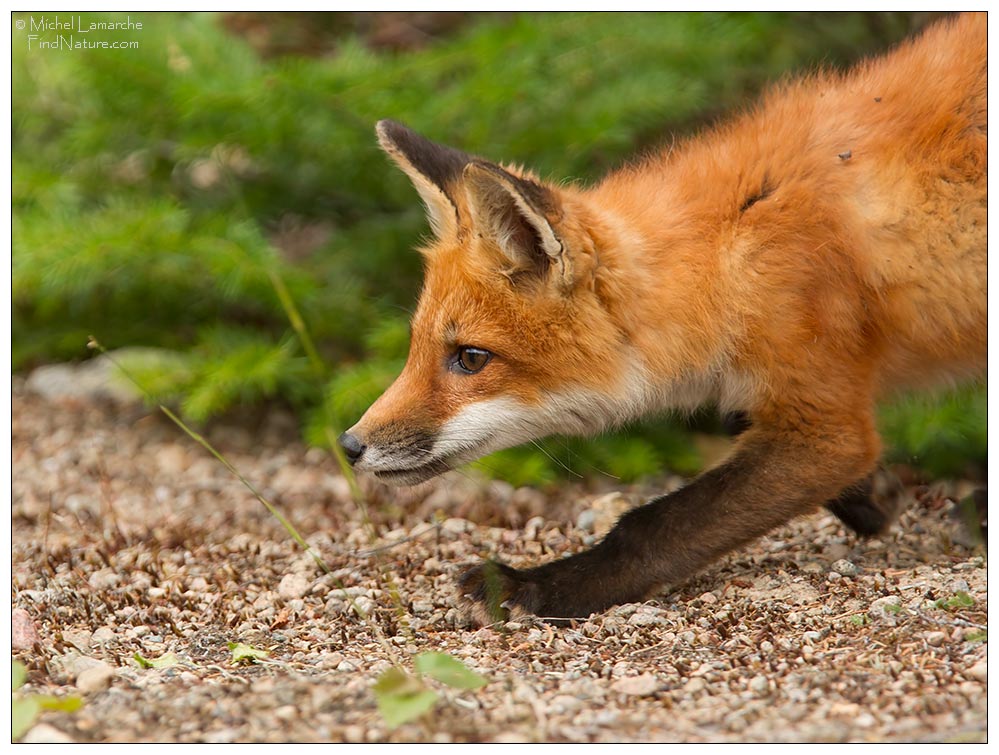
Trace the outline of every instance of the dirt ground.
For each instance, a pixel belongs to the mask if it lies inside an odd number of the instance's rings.
[[[391,741],[598,742],[621,741],[982,741],[986,740],[986,559],[950,513],[968,484],[915,490],[917,499],[887,536],[860,542],[824,512],[793,523],[726,558],[675,591],[558,629],[537,621],[476,630],[457,611],[452,584],[458,567],[490,554],[520,566],[580,549],[606,529],[624,506],[680,483],[671,477],[614,495],[613,480],[540,492],[455,474],[413,489],[393,490],[365,482],[374,541],[331,458],[298,442],[293,420],[275,409],[240,425],[216,424],[206,434],[285,513],[333,570],[326,576],[238,481],[162,417],[137,404],[92,398],[43,398],[15,377],[13,392],[12,655],[29,669],[23,694],[81,695],[85,705],[75,713],[45,712],[25,740],[98,742]],[[460,691],[428,681],[441,695],[432,714],[392,730],[377,710],[371,684],[394,663],[409,669],[416,652],[447,651],[490,680],[478,691]],[[249,666],[232,661],[231,641],[270,652]],[[170,651],[181,661],[167,668],[140,668],[133,654],[153,659]]]

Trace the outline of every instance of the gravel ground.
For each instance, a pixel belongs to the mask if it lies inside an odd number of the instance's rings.
[[[968,483],[915,490],[917,500],[887,536],[860,542],[824,513],[792,523],[723,560],[678,590],[558,629],[539,621],[476,630],[456,610],[452,582],[459,566],[493,553],[517,566],[578,550],[605,530],[624,507],[680,482],[674,478],[614,494],[612,484],[566,485],[544,492],[452,475],[416,488],[393,490],[365,481],[374,538],[330,458],[297,442],[294,420],[279,411],[209,428],[206,435],[286,513],[334,571],[325,576],[246,489],[167,421],[137,404],[90,396],[41,397],[17,377],[13,386],[12,654],[29,668],[25,692],[83,696],[85,705],[75,713],[46,712],[25,738],[29,741],[351,741],[984,741],[986,737],[986,563],[983,551],[970,546],[949,511]],[[444,688],[434,713],[391,731],[381,719],[370,687],[381,672],[427,649],[451,653],[491,681],[476,692]],[[247,666],[232,662],[230,641],[268,650],[269,658]],[[155,658],[169,651],[182,661],[169,669],[139,668],[132,655]],[[358,619],[341,587],[370,618]]]

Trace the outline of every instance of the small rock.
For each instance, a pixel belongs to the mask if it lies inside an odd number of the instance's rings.
[[[321,664],[323,667],[330,668],[335,668],[344,661],[344,657],[342,653],[336,651],[322,657]]]
[[[954,579],[948,583],[946,590],[952,594],[960,592],[970,593],[970,588],[968,582],[963,579]]]
[[[685,692],[693,694],[704,690],[707,686],[707,682],[701,677],[693,677],[684,684],[683,689]]]
[[[76,741],[67,734],[46,723],[39,723],[30,729],[20,741],[23,743],[35,744],[46,743],[73,743]]]
[[[646,626],[665,625],[667,621],[662,610],[651,606],[641,605],[628,620],[628,624],[635,626]]]
[[[859,572],[859,568],[852,562],[846,559],[840,559],[831,564],[831,571],[836,572],[840,575],[849,577],[856,576]]]
[[[349,725],[344,728],[343,732],[345,740],[350,743],[361,743],[365,741],[365,734],[363,726],[353,725]]]
[[[62,632],[63,640],[71,644],[81,651],[85,652],[89,650],[93,639],[93,634],[86,630],[67,630]]]
[[[627,603],[611,609],[611,615],[615,617],[627,618],[633,615],[638,609],[641,604]]]
[[[925,633],[924,637],[928,644],[935,647],[943,645],[947,639],[947,635],[941,631],[933,631]]]
[[[31,649],[35,644],[39,642],[39,637],[33,621],[29,613],[24,608],[14,608],[11,614],[11,642],[13,650],[24,650]]]
[[[965,675],[978,681],[985,682],[987,679],[987,660],[982,660],[973,666],[965,672]]]
[[[748,686],[751,692],[758,696],[765,696],[769,691],[769,681],[765,676],[759,675],[752,678],[749,683]]]
[[[591,509],[587,509],[582,511],[577,518],[576,527],[581,530],[587,532],[593,532],[596,519],[596,512]]]
[[[442,531],[456,535],[471,531],[473,530],[475,525],[471,522],[465,519],[457,518],[451,518],[446,519],[441,525]]]
[[[102,691],[108,687],[115,674],[115,669],[109,665],[102,663],[102,665],[88,668],[79,673],[76,680],[76,686],[83,694],[91,694]]]
[[[709,592],[703,592],[699,597],[700,601],[706,604],[712,604],[717,603],[718,599],[713,593]]]
[[[177,443],[168,443],[161,446],[156,454],[156,462],[161,472],[168,476],[175,477],[181,475],[190,466],[191,458],[186,448]]]
[[[284,576],[281,580],[278,587],[278,593],[283,599],[288,600],[302,598],[307,592],[310,586],[310,580],[304,574],[292,573]]]
[[[95,645],[99,645],[114,640],[116,637],[116,633],[111,627],[103,626],[95,630],[91,638],[91,643]]]
[[[236,728],[230,727],[208,732],[203,736],[206,743],[231,743],[236,741],[239,736],[239,732]]]
[[[85,671],[92,668],[111,668],[105,661],[92,657],[83,655],[79,655],[74,652],[68,652],[61,658],[65,659],[64,664],[67,671],[75,680]]]
[[[869,713],[864,712],[854,718],[853,724],[861,728],[871,728],[877,724],[877,720]]]
[[[541,516],[534,516],[525,523],[524,530],[524,539],[528,541],[532,541],[537,539],[539,533],[545,525],[545,519]]]
[[[89,586],[96,591],[107,590],[116,587],[121,581],[121,576],[109,568],[104,568],[94,572],[89,576],[88,581]]]
[[[592,501],[590,509],[593,513],[592,533],[599,537],[610,531],[622,515],[633,507],[632,502],[618,491],[600,497]]]
[[[412,604],[413,613],[418,614],[427,614],[432,612],[434,607],[432,602],[427,601],[414,601]]]
[[[631,677],[625,677],[617,681],[612,685],[612,689],[619,693],[631,696],[646,696],[654,694],[659,689],[659,681],[653,674],[644,674],[643,675]]]
[[[554,711],[562,713],[572,713],[580,709],[583,705],[582,701],[573,695],[561,694],[552,698],[549,705]],[[623,679],[615,684],[615,688],[623,682],[628,680]]]
[[[890,624],[898,623],[897,622],[902,610],[900,597],[896,595],[891,595],[877,599],[870,604],[868,611],[868,615],[872,618],[880,620]]]

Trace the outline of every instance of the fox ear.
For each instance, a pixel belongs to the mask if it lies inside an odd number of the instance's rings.
[[[563,290],[571,287],[572,277],[571,261],[549,218],[559,214],[558,201],[553,191],[537,183],[514,175],[494,164],[476,160],[465,166],[464,177],[473,223],[481,233],[489,236],[499,247],[512,266],[514,273],[527,273],[542,277],[550,273]]]
[[[458,221],[456,204],[451,193],[461,178],[463,169],[472,159],[464,152],[432,142],[399,123],[389,120],[380,120],[376,126],[376,133],[381,147],[408,176],[425,204],[432,229],[437,237],[456,232]]]

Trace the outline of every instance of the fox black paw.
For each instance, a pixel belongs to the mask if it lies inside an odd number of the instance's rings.
[[[539,585],[531,580],[527,573],[494,561],[486,561],[465,571],[458,580],[459,602],[465,611],[476,624],[483,626],[536,613],[540,603]]]

